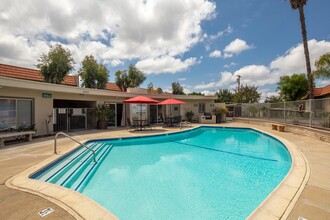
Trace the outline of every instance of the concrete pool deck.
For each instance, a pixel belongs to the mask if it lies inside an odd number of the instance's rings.
[[[53,137],[42,138],[34,139],[32,143],[21,143],[9,145],[7,147],[0,150],[0,179],[1,183],[0,190],[0,219],[40,219],[38,212],[50,207],[56,210],[45,217],[47,219],[79,219],[82,217],[74,214],[68,207],[61,207],[50,201],[42,197],[29,193],[9,188],[4,184],[10,182],[12,177],[22,172],[37,166],[53,157]],[[316,139],[287,132],[279,132],[271,130],[271,128],[255,125],[233,122],[231,123],[221,124],[219,126],[250,127],[289,141],[306,156],[310,169],[310,175],[305,186],[295,204],[291,212],[283,217],[283,219],[298,219],[299,216],[309,219],[330,219],[330,143],[324,142]],[[170,128],[138,132],[130,132],[125,129],[111,129],[104,131],[94,130],[68,133],[82,142],[89,139],[130,136],[138,136],[159,133],[171,132],[181,130],[178,128]],[[62,138],[58,140],[58,149],[60,156],[77,146],[74,142],[66,138]],[[271,206],[281,206],[282,204],[279,199],[273,203],[269,202]],[[269,219],[280,219],[276,215]],[[103,217],[112,218],[113,216],[109,215]],[[291,186],[286,186],[287,192]],[[86,210],[86,206],[81,208]],[[45,189],[40,188],[41,191]]]

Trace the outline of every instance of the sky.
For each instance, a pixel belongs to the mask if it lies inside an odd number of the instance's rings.
[[[120,0],[99,0],[95,1],[85,0],[24,0],[0,0],[0,63],[34,68],[40,55],[49,51],[50,46],[59,43],[71,51],[76,64],[73,73],[77,73],[85,56],[92,55],[110,71],[109,82],[115,82],[115,71],[127,69],[128,65],[133,64],[148,76],[141,88],[152,82],[155,88],[161,87],[165,91],[171,91],[171,82],[180,82],[186,93],[201,92],[207,95],[213,94],[220,89],[228,89],[232,91],[236,88],[237,75],[241,75],[241,84],[255,85],[262,94],[262,98],[277,94],[277,83],[281,76],[297,73],[306,73],[306,69],[298,10],[291,10],[289,0]],[[330,52],[329,0],[310,0],[305,7],[308,43],[313,70],[315,61],[324,53]],[[330,80],[316,80],[316,86],[321,87],[330,84]]]

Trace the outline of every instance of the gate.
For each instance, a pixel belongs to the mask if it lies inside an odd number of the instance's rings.
[[[53,111],[53,130],[54,132],[63,131],[68,131],[81,130],[92,129],[96,127],[96,121],[95,117],[92,113],[92,110],[88,108],[54,108]]]

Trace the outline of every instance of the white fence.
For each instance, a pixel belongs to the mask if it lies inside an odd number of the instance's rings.
[[[293,124],[330,130],[330,97],[325,99],[320,99],[306,100],[287,102],[272,103],[268,103],[234,104],[228,105],[228,107],[231,111],[234,117],[251,118],[262,119],[270,121],[275,121],[280,122],[286,124]]]

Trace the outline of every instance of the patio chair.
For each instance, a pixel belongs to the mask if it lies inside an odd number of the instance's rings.
[[[138,125],[134,125],[133,123],[133,126],[130,119],[127,119],[127,124],[129,128],[129,129],[134,130],[136,130],[139,126]]]
[[[145,122],[143,125],[144,128],[148,128],[151,129],[155,128],[150,122],[146,121]]]

